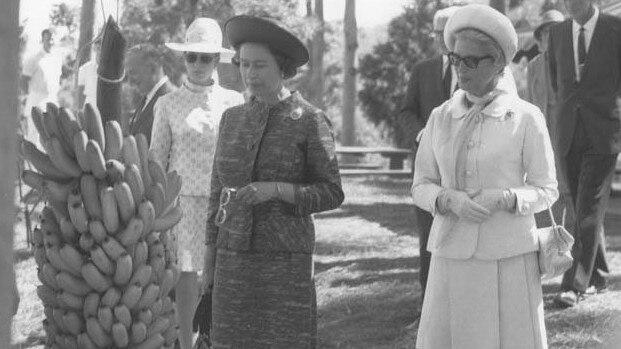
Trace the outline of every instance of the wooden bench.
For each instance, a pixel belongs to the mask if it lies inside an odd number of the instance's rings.
[[[376,164],[362,163],[350,163],[342,162],[340,173],[345,176],[379,175],[400,176],[411,176],[411,169],[404,169],[404,161],[412,152],[408,149],[385,147],[373,147],[351,146],[340,146],[336,148],[337,154],[342,156],[353,156],[361,158],[370,154],[377,154],[389,159],[389,166],[387,170]]]

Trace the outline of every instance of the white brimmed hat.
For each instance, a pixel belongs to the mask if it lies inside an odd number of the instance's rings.
[[[509,18],[504,15],[500,12],[487,5],[475,4],[460,7],[449,19],[444,30],[444,38],[447,48],[452,51],[455,45],[455,34],[461,30],[470,28],[480,31],[491,37],[499,45],[503,52],[506,60],[507,65],[511,62],[517,51],[518,45],[518,38],[514,27]]]
[[[222,53],[227,54],[232,57],[234,51],[222,47],[222,31],[218,23],[214,19],[203,17],[199,17],[194,20],[186,30],[185,38],[185,42],[181,43],[165,43],[166,47],[176,51],[203,53]]]

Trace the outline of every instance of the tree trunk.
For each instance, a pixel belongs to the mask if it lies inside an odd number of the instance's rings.
[[[506,13],[506,7],[505,0],[490,0],[490,6],[494,8],[503,14]]]
[[[323,0],[315,0],[314,16],[318,23],[318,27],[313,34],[311,48],[312,48],[310,61],[311,65],[311,73],[309,82],[310,100],[313,105],[323,110],[326,108],[324,94],[325,93],[324,88],[325,84],[324,79],[324,65],[325,43],[324,35],[325,31],[325,24],[323,12]]]
[[[346,0],[344,22],[344,35],[345,41],[344,62],[343,66],[344,72],[343,97],[342,115],[343,119],[342,126],[342,141],[343,145],[355,145],[355,119],[356,97],[356,79],[357,73],[355,65],[356,51],[358,46],[357,37],[357,26],[355,12],[355,0]]]
[[[14,298],[13,243],[15,211],[14,197],[17,172],[17,154],[16,150],[17,142],[16,132],[18,124],[19,106],[18,94],[19,62],[19,0],[5,0],[0,2],[0,45],[3,49],[0,54],[0,74],[3,78],[0,88],[0,119],[3,125],[0,129],[0,162],[4,165],[0,166],[0,225],[2,229],[0,233],[0,284],[0,336],[3,342],[0,347],[9,347],[11,332],[11,326],[14,304]]]
[[[95,12],[95,0],[82,0],[82,5],[80,19],[80,31],[78,44],[79,54],[77,58],[78,62],[78,66],[80,66],[91,59],[91,45],[89,44],[93,39],[93,32]]]

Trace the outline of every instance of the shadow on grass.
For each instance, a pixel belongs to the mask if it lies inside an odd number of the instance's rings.
[[[359,271],[376,272],[394,269],[419,269],[419,256],[414,257],[390,258],[364,258],[333,262],[329,263],[315,262],[315,271],[318,273],[337,267],[344,268],[348,268],[353,271]]]
[[[394,232],[394,234],[411,236],[418,235],[415,231],[416,220],[414,214],[414,205],[405,203],[393,203],[377,202],[375,203],[366,205],[356,204],[344,204],[340,209],[321,214],[321,219],[335,219],[353,217],[359,217],[368,221],[377,223],[381,226]]]

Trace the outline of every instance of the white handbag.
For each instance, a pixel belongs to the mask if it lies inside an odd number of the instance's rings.
[[[538,263],[542,279],[549,279],[561,275],[572,266],[573,260],[571,253],[572,247],[574,243],[574,237],[564,228],[565,218],[565,210],[563,211],[562,224],[557,226],[550,206],[548,204],[548,210],[551,220],[552,225],[548,227],[537,229],[539,246],[538,257]]]

